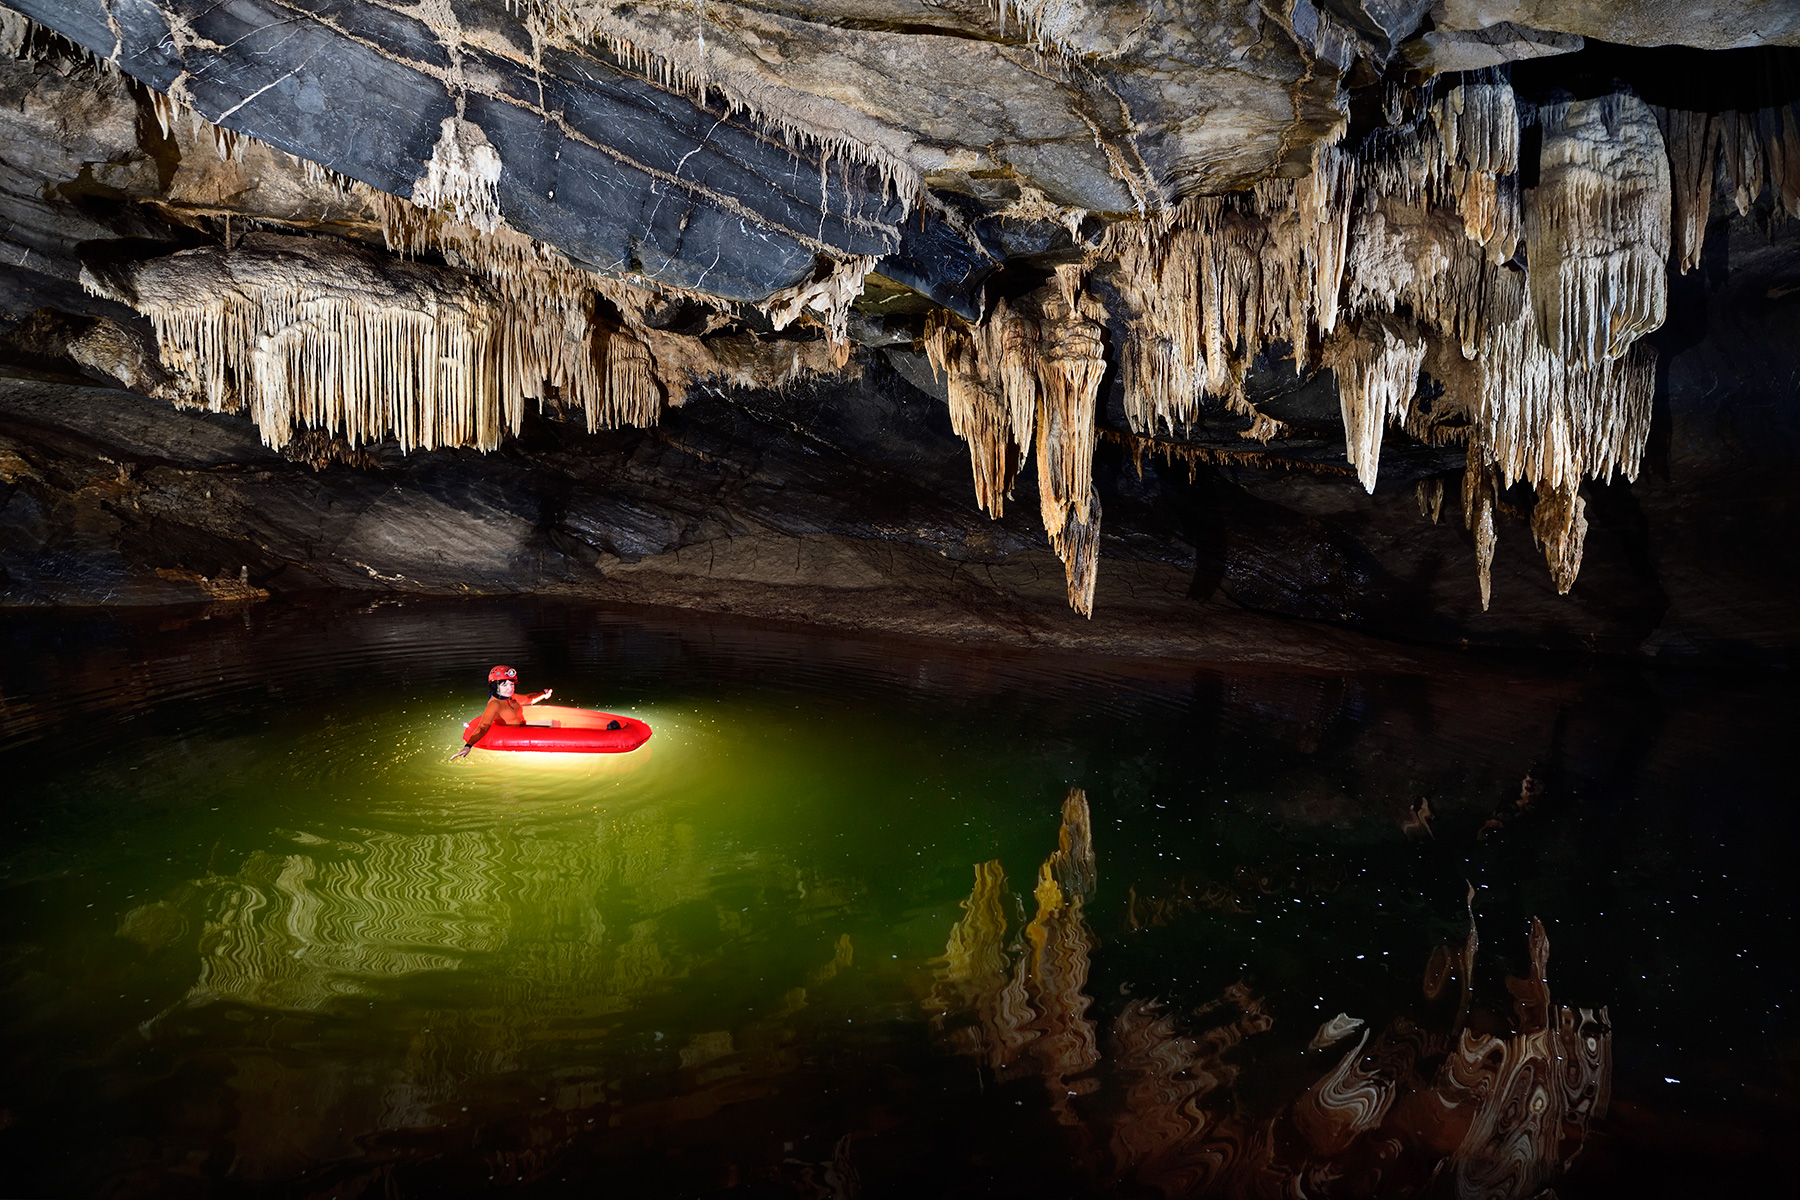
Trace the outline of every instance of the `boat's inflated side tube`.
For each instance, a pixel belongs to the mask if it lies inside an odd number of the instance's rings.
[[[475,749],[577,753],[623,753],[637,749],[651,737],[652,730],[645,722],[628,716],[560,706],[530,705],[523,708],[526,724],[519,726],[494,724],[476,745]],[[463,738],[465,742],[473,737],[479,723],[478,716],[465,727]]]

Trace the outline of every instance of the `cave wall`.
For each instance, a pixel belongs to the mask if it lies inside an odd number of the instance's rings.
[[[810,620],[1136,653],[1249,654],[1298,619],[1312,644],[1343,648],[1335,628],[1397,642],[1642,652],[1690,660],[1791,657],[1800,257],[1784,210],[1785,59],[1751,97],[1708,117],[1706,97],[1654,97],[1701,113],[1705,194],[1716,196],[1685,234],[1678,178],[1670,282],[1642,344],[1655,352],[1651,420],[1636,476],[1583,483],[1575,581],[1545,570],[1542,490],[1493,483],[1487,598],[1474,583],[1481,533],[1464,527],[1464,446],[1426,423],[1359,447],[1328,329],[1309,355],[1248,335],[1236,353],[1239,377],[1184,421],[1144,421],[1145,391],[1127,368],[1145,303],[1131,289],[1158,279],[1094,257],[1123,227],[1179,228],[1211,196],[1308,186],[1336,140],[1395,117],[1431,74],[1532,58],[1531,88],[1555,109],[1546,78],[1581,95],[1651,88],[1606,72],[1630,47],[1581,49],[1581,36],[1656,41],[1667,22],[1654,4],[1549,29],[1540,11],[1465,12],[1467,6],[1294,6],[1278,37],[1208,5],[1185,6],[1153,39],[1126,37],[1133,6],[937,11],[929,30],[904,3],[770,9],[691,31],[711,44],[696,75],[683,6],[17,4],[90,51],[9,17],[0,61],[0,603],[234,602],[311,588],[438,593],[550,590]],[[458,329],[492,340],[495,376],[527,354],[542,378],[432,438],[385,425],[386,409],[358,434],[342,410],[301,392],[277,435],[267,410],[206,383],[208,342],[241,308],[201,319],[212,293],[266,282],[294,265],[275,299],[354,315],[369,294],[416,276],[393,307],[465,305]],[[1015,431],[970,436],[993,380],[974,346],[959,369],[932,329],[983,331],[998,311],[1030,313],[1043,357],[1068,363],[1070,436],[1094,488]],[[1391,402],[1426,406],[1444,383],[1416,358]],[[1004,515],[982,512],[970,487],[985,435]],[[949,79],[1007,114],[943,109]],[[1133,115],[1123,126],[1095,126],[1096,96]],[[250,54],[278,18],[305,32]],[[1084,561],[1091,623],[1069,612]]]

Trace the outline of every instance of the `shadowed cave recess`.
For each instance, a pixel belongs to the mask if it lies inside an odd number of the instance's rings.
[[[1151,686],[1132,672],[1244,671],[1195,686],[1306,783],[1209,845],[1255,844],[1232,872],[1177,872],[1147,834],[1098,893],[1095,826],[1137,820],[1132,765],[1174,797],[1215,743],[1158,709],[1165,741],[1085,776],[1033,764],[1005,785],[1056,846],[940,848],[893,934],[906,1001],[867,983],[880,880],[810,877],[803,837],[754,865],[790,926],[866,921],[781,962],[757,1021],[723,1032],[706,1007],[767,963],[732,958],[759,918],[729,915],[702,819],[616,814],[601,839],[474,812],[444,783],[446,833],[319,814],[233,835],[122,900],[116,931],[163,971],[160,1013],[132,1017],[149,1057],[109,1066],[120,1097],[197,1096],[143,1146],[119,1134],[92,1166],[8,1166],[4,1179],[138,1193],[447,1194],[628,1176],[680,1195],[981,1195],[1549,1197],[1704,1185],[1726,1169],[1771,1170],[1773,1129],[1794,1112],[1794,1041],[1760,981],[1776,1066],[1744,1075],[1766,1125],[1645,1100],[1654,1052],[1614,1028],[1651,978],[1603,961],[1601,901],[1686,886],[1687,852],[1623,850],[1586,927],[1539,917],[1562,893],[1505,874],[1603,793],[1621,829],[1744,749],[1717,792],[1769,783],[1800,638],[1800,8],[1785,0],[1714,6],[1569,0],[0,0],[0,607],[13,615],[0,682],[0,753],[82,746],[81,720],[163,722],[190,669],[198,704],[266,687],[266,710],[326,685],[255,682],[247,663],[305,660],[352,691],[351,648],[303,649],[309,626],[334,629],[399,692],[415,685],[401,642],[467,658],[491,628],[566,670],[667,669],[727,664],[652,747],[672,773],[707,708],[818,653],[848,712],[861,670],[909,721],[921,694],[1015,710],[1021,756],[1062,754],[1054,710]],[[1176,971],[1224,928],[1340,892],[1379,911],[1373,876],[1429,874],[1411,929],[1388,979],[1347,988],[1368,1015],[1296,1009],[1316,964]],[[317,1084],[331,1118],[289,1127],[287,1071],[356,1074],[346,995],[398,1023],[415,975],[456,979],[387,1087]],[[864,1087],[850,1131],[765,1161],[757,1104],[798,1123],[837,1086]],[[1398,783],[1351,819],[1335,808],[1338,758]],[[531,1056],[559,1039],[622,1055],[578,1080]],[[1262,852],[1291,827],[1344,842],[1303,861]],[[5,881],[60,879],[34,843],[0,865]],[[285,1059],[218,1050],[269,1018]],[[49,970],[7,995],[51,1025]],[[1763,880],[1765,930],[1791,929],[1791,895]],[[642,889],[622,917],[569,881]],[[448,1150],[466,1085],[486,1133]],[[1533,766],[1507,738],[1606,766]],[[44,1111],[87,1111],[88,1092],[60,1077]],[[1663,747],[1648,712],[1706,714]],[[206,1071],[257,1101],[215,1112]],[[218,751],[219,775],[267,765],[237,743]],[[88,778],[43,767],[46,795],[79,795]],[[671,1044],[641,1010],[671,994]],[[1659,1138],[1680,1169],[1657,1178]]]

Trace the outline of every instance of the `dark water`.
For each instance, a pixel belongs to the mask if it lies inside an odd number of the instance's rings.
[[[522,1188],[555,1195],[1206,1195],[1683,1196],[1793,1180],[1783,1153],[1796,1114],[1794,792],[1786,762],[1796,708],[1784,681],[1659,675],[1612,664],[1549,670],[1458,661],[1432,678],[1201,669],[1003,655],[533,602],[281,607],[146,617],[5,617],[0,675],[0,957],[0,1195],[427,1196]],[[566,702],[635,713],[658,731],[646,750],[612,759],[486,754],[445,762],[499,660]],[[1362,1022],[1330,1042],[1322,1026],[1340,1013]]]

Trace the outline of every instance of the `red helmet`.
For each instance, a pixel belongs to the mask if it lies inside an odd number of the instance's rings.
[[[488,681],[492,683],[504,680],[516,680],[517,676],[516,670],[510,666],[498,665],[491,669],[488,676]]]

